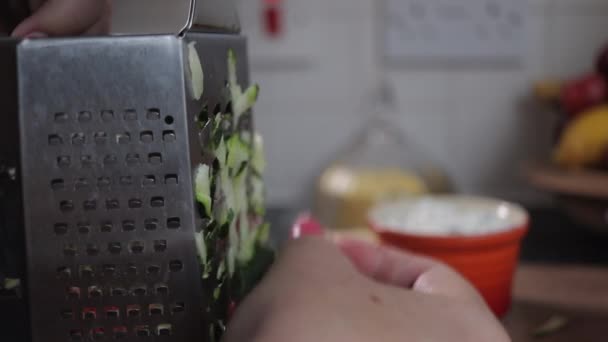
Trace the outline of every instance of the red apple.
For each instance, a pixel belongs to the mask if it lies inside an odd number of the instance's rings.
[[[561,92],[560,99],[560,104],[565,111],[572,117],[576,116],[582,112],[593,107],[605,102],[608,100],[608,84],[605,78],[598,74],[590,74],[580,79],[569,82],[565,84]]]

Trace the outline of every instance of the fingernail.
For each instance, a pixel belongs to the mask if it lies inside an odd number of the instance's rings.
[[[23,38],[28,39],[35,39],[44,38],[48,38],[48,35],[42,32],[33,32],[31,33],[30,33]]]
[[[291,238],[296,239],[307,236],[323,236],[325,233],[325,231],[321,225],[308,214],[306,214],[299,217],[296,221],[291,230]]]

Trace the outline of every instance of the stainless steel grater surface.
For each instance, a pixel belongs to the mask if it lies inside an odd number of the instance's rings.
[[[204,307],[199,268],[193,234],[200,222],[196,219],[192,179],[194,167],[204,161],[201,144],[206,142],[197,129],[195,119],[203,107],[224,109],[228,104],[224,95],[227,79],[227,50],[234,50],[239,60],[247,61],[245,39],[236,34],[188,32],[182,37],[173,34],[161,35],[31,40],[19,41],[0,38],[0,104],[4,117],[0,137],[0,169],[3,191],[14,207],[6,216],[4,228],[18,233],[23,226],[25,231],[28,293],[32,342],[101,340],[146,341],[204,341],[202,327]],[[190,92],[187,45],[194,41],[205,71],[205,92],[203,98],[195,101]],[[240,62],[238,73],[243,85],[247,84],[247,65]]]

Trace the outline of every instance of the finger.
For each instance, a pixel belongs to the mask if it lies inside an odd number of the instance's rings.
[[[110,9],[108,9],[107,13],[101,17],[101,19],[95,24],[90,27],[90,28],[83,34],[89,36],[106,34],[106,33],[110,32],[111,22],[111,13]]]
[[[32,33],[43,33],[50,36],[57,36],[76,35],[84,33],[101,20],[105,16],[109,13],[110,7],[110,0],[51,0],[46,2],[31,16],[18,25],[13,32],[11,36],[18,37],[25,37]]]
[[[263,326],[268,313],[273,311],[275,306],[296,308],[309,302],[311,291],[320,297],[327,296],[324,292],[335,288],[335,284],[353,284],[353,279],[362,277],[348,260],[334,244],[321,237],[302,237],[298,239],[290,241],[280,253],[275,263],[261,282],[244,300],[240,305],[232,319],[225,336],[225,341],[254,341],[257,330]]]
[[[463,277],[447,266],[434,260],[377,244],[370,244],[359,240],[341,239],[336,241],[343,252],[352,262],[359,271],[371,278],[384,284],[405,288],[424,293],[444,295],[466,299],[480,299],[479,294]]]

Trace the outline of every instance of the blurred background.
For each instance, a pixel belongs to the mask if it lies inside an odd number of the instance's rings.
[[[251,77],[263,89],[255,113],[256,128],[264,135],[268,164],[266,179],[269,218],[280,241],[287,238],[295,215],[307,210],[326,227],[361,230],[367,225],[367,211],[383,199],[441,193],[469,194],[519,203],[529,212],[531,225],[521,247],[521,267],[517,268],[514,289],[515,305],[506,322],[516,342],[535,336],[553,335],[547,341],[600,341],[608,332],[605,326],[608,278],[605,268],[608,263],[608,138],[608,50],[608,1],[596,0],[233,0],[242,30],[249,37]],[[147,26],[169,25],[187,11],[187,1],[177,1],[170,12],[161,0],[124,0],[116,2],[115,33],[148,32]],[[147,22],[141,11],[165,11],[166,23]],[[236,16],[226,15],[220,19],[210,13],[210,19],[235,21]]]
[[[608,40],[608,3],[601,0],[375,0],[234,0],[243,31],[249,37],[252,80],[260,84],[262,91],[256,110],[256,127],[264,135],[269,166],[266,177],[269,208],[296,211],[313,208],[320,191],[319,176],[331,165],[349,152],[356,154],[356,145],[366,133],[362,129],[370,126],[370,119],[378,117],[378,104],[390,110],[390,122],[408,142],[403,155],[415,153],[433,162],[434,170],[448,178],[454,191],[497,197],[535,207],[548,207],[554,204],[554,196],[543,188],[535,187],[520,171],[525,162],[550,160],[556,145],[556,131],[563,120],[549,95],[539,99],[535,91],[540,81],[546,92],[593,72],[598,55]],[[113,31],[131,33],[171,24],[174,16],[179,20],[187,10],[187,1],[177,0],[172,11],[167,10],[163,0],[126,0],[117,2]],[[166,22],[147,22],[141,10],[166,12]],[[422,162],[418,160],[395,161],[409,171],[418,168]]]

